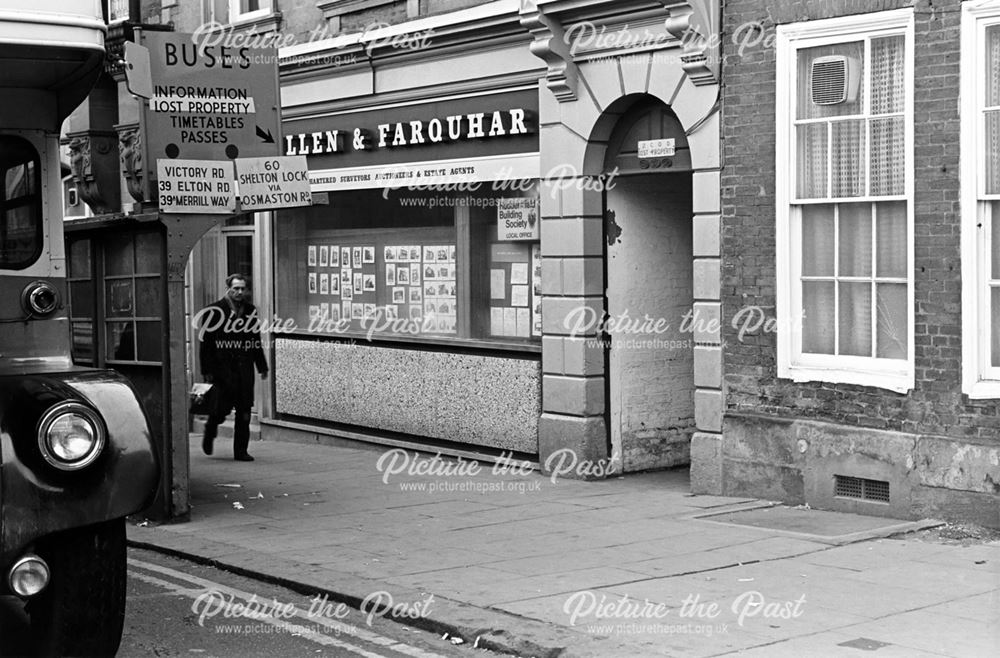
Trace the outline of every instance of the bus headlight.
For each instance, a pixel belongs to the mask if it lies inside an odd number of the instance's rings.
[[[58,469],[68,471],[81,469],[92,463],[99,457],[105,445],[106,437],[102,422],[94,411],[77,402],[67,402],[54,407],[45,414],[39,424],[38,441],[41,454],[48,463]]]
[[[8,583],[11,590],[22,598],[33,596],[43,590],[50,580],[50,569],[42,558],[33,554],[28,554],[17,561],[8,573]]]

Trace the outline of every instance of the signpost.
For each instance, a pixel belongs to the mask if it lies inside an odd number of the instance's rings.
[[[164,390],[169,400],[169,421],[166,425],[164,475],[173,510],[182,516],[188,509],[187,497],[189,464],[187,447],[188,401],[185,367],[188,354],[185,274],[191,249],[201,236],[225,216],[244,211],[267,210],[312,204],[306,157],[280,157],[281,133],[276,49],[216,46],[197,42],[189,33],[137,31],[140,44],[127,49],[128,89],[143,98],[140,129],[144,141],[143,162],[147,201],[157,199],[160,210],[159,219],[166,229],[167,257],[165,312],[169,353],[162,372]]]
[[[142,116],[150,178],[154,178],[162,212],[197,214],[221,214],[312,205],[306,157],[279,157],[281,140],[277,55],[274,48],[224,47],[200,43],[189,34],[170,32],[142,32],[140,41],[148,53],[151,94]]]

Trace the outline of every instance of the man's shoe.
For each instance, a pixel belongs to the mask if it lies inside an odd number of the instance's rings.
[[[251,455],[247,454],[242,454],[240,455],[235,455],[233,459],[237,461],[250,462],[254,461],[254,459]]]
[[[213,443],[214,439],[207,436],[203,437],[202,446],[203,452],[207,455],[213,455]]]

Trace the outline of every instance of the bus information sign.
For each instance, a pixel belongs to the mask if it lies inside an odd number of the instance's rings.
[[[144,110],[144,131],[147,141],[147,161],[153,163],[162,158],[231,161],[237,158],[278,156],[281,140],[277,56],[275,48],[228,47],[203,43],[186,33],[142,31],[142,42],[149,50],[153,94]]]
[[[310,180],[305,156],[283,156],[267,158],[241,158],[236,161],[236,168],[241,211],[260,210],[278,207],[284,208],[312,205]]]
[[[160,209],[165,212],[209,214],[228,214],[236,211],[235,183],[232,162],[180,159],[157,159],[157,184]]]

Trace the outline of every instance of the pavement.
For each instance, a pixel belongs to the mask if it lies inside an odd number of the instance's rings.
[[[233,462],[230,441],[218,439],[214,457],[202,455],[199,436],[191,434],[191,521],[160,525],[145,522],[128,527],[129,544],[175,554],[281,584],[440,633],[473,646],[520,656],[781,656],[972,657],[1000,656],[1000,542],[949,543],[919,529],[934,525],[781,506],[766,501],[690,494],[687,471],[678,469],[593,481],[554,478],[510,463],[491,464],[374,446],[252,441],[253,463]]]

